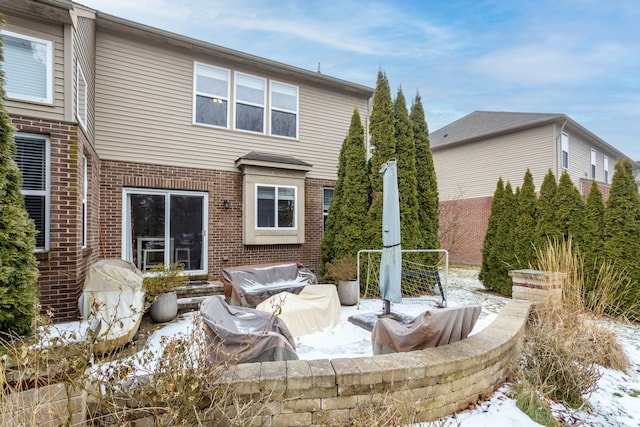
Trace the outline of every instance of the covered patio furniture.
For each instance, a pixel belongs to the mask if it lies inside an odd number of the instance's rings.
[[[120,259],[104,259],[96,262],[89,268],[84,282],[83,291],[78,300],[78,308],[82,317],[87,320],[94,334],[95,343],[93,352],[100,354],[109,352],[125,345],[133,338],[139,327],[144,313],[144,302],[145,292],[143,286],[143,276],[134,264]]]
[[[406,324],[389,318],[382,318],[377,321],[373,329],[371,337],[374,354],[382,354],[400,352],[405,352],[444,345],[459,341],[467,337],[474,327],[482,309],[481,305],[474,305],[431,310],[423,313]]]
[[[225,287],[225,294],[229,299],[229,304],[247,307],[254,307],[271,296],[281,292],[288,292],[297,294],[307,285],[317,283],[316,276],[300,263],[292,262],[290,263],[262,264],[247,265],[228,268],[223,269],[223,275],[222,280]]]
[[[288,360],[298,360],[295,350],[295,342],[285,323],[280,319],[267,313],[251,308],[230,306],[226,302],[224,296],[216,295],[208,298],[202,303],[200,311],[205,325],[208,352],[207,357],[210,363],[243,363]]]
[[[334,327],[340,324],[340,303],[335,285],[331,284],[305,286],[298,295],[287,292],[277,293],[259,304],[256,309],[271,313],[276,313],[279,318],[285,322],[294,337],[324,330],[328,327]]]

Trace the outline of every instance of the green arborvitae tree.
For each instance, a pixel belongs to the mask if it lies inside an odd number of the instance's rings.
[[[482,250],[482,262],[479,274],[479,279],[487,289],[492,289],[492,285],[495,281],[493,276],[496,272],[497,258],[498,258],[496,253],[498,245],[497,239],[499,222],[503,214],[504,206],[505,190],[502,178],[499,178],[492,200],[490,215],[488,219],[488,224],[486,233],[484,239]]]
[[[366,149],[364,143],[364,130],[358,110],[354,109],[349,130],[343,142],[339,157],[337,179],[328,213],[321,245],[321,260],[320,271],[321,275],[326,276],[325,264],[336,258],[348,255],[356,255],[357,251],[364,248],[364,231],[362,225],[362,221],[368,210],[369,185],[366,164]]]
[[[4,76],[0,69],[0,335],[25,335],[32,332],[32,324],[37,312],[37,305],[39,298],[37,261],[34,254],[36,229],[33,222],[28,217],[23,196],[20,191],[22,179],[21,173],[14,160],[16,146],[13,137],[14,132],[4,105],[5,94],[4,89]],[[3,59],[1,37],[0,38],[0,63]],[[4,22],[0,13],[0,26]]]
[[[334,244],[335,252],[335,257],[339,258],[345,256],[355,256],[359,250],[366,249],[366,239],[362,225],[362,221],[366,216],[369,206],[369,179],[366,164],[366,151],[363,125],[357,108],[353,114],[349,132],[345,140],[344,161],[345,172],[342,181],[340,205]]]
[[[516,268],[531,268],[536,259],[535,246],[536,236],[535,232],[536,228],[536,214],[537,202],[534,182],[532,174],[528,168],[524,176],[523,184],[519,192],[516,225],[514,235],[514,248],[516,259]]]
[[[633,281],[640,293],[640,199],[638,192],[638,187],[633,175],[633,166],[630,161],[626,160],[616,163],[615,170],[604,215],[604,249],[606,258],[617,264],[621,268],[626,269],[629,279]]]
[[[499,240],[498,238],[499,246],[498,253],[500,254],[499,271],[499,279],[494,289],[502,294],[510,296],[512,292],[512,280],[508,273],[512,269],[516,268],[515,245],[515,241],[514,237],[517,220],[517,215],[519,203],[519,196],[518,191],[513,192],[510,182],[505,185],[504,202],[504,211],[498,228]]]
[[[369,247],[373,249],[381,248],[382,244],[381,230],[382,224],[382,192],[383,186],[382,177],[379,172],[383,164],[395,156],[396,146],[394,135],[394,113],[389,84],[386,75],[380,70],[378,74],[376,88],[374,92],[369,128],[372,153],[368,166],[371,189],[371,202],[365,226]]]
[[[599,268],[604,259],[604,215],[605,209],[603,196],[596,182],[593,180],[585,205],[582,232],[584,233],[580,238],[580,252],[583,257],[584,284],[587,292],[593,289]]]
[[[564,171],[560,178],[556,195],[557,219],[561,229],[562,237],[566,240],[571,236],[572,242],[575,247],[579,248],[581,242],[579,240],[582,233],[582,224],[584,209],[584,202],[578,190],[573,183],[568,173]]]
[[[417,183],[416,174],[416,155],[412,125],[408,113],[405,98],[401,89],[399,89],[394,104],[394,135],[396,143],[396,151],[398,182],[398,193],[401,218],[401,241],[403,249],[418,249],[420,242],[418,215]]]
[[[542,183],[536,209],[536,248],[541,251],[548,243],[562,238],[561,228],[556,216],[557,207],[556,202],[557,183],[556,178],[550,168]]]
[[[416,175],[417,181],[418,215],[420,242],[420,248],[429,249],[436,249],[440,247],[439,230],[439,196],[435,169],[430,144],[426,119],[420,95],[416,94],[410,113],[414,135],[414,143],[416,155]],[[428,264],[436,264],[439,255],[434,254],[425,260]]]

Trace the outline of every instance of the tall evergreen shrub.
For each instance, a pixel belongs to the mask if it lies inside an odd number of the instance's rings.
[[[626,160],[616,163],[615,170],[604,214],[604,251],[607,258],[616,262],[617,267],[626,269],[629,279],[633,281],[640,291],[640,198],[636,181],[633,175],[633,166],[630,161]]]
[[[557,206],[556,216],[562,233],[562,237],[566,240],[571,236],[574,247],[579,247],[581,243],[579,238],[582,234],[582,223],[584,211],[584,202],[578,190],[572,181],[567,171],[564,171],[560,178],[556,195],[556,208]]]
[[[388,79],[380,69],[377,78],[376,88],[374,92],[369,128],[372,151],[368,164],[369,176],[371,188],[371,203],[364,226],[370,248],[382,248],[381,230],[382,224],[382,192],[383,186],[382,177],[379,171],[384,163],[395,156],[396,146],[394,135],[394,112]]]
[[[549,169],[542,182],[536,208],[536,246],[539,251],[544,251],[544,246],[551,242],[558,240],[562,238],[562,234],[560,225],[557,219],[557,208],[556,201],[557,185],[556,178],[551,169]]]
[[[534,263],[536,259],[535,247],[536,235],[536,213],[537,201],[532,173],[528,168],[524,175],[523,184],[519,193],[515,232],[514,233],[514,248],[517,268],[530,268]]]
[[[430,144],[427,124],[421,98],[418,92],[411,107],[410,116],[413,128],[416,157],[416,175],[417,183],[418,215],[420,242],[419,247],[426,249],[435,249],[440,248],[439,227],[439,196],[435,169]],[[425,263],[434,265],[438,260],[438,255],[426,256]]]
[[[394,104],[394,135],[396,143],[396,151],[398,182],[398,193],[400,210],[401,232],[402,249],[417,249],[420,243],[417,190],[416,167],[416,154],[412,124],[408,114],[405,98],[401,89],[399,89]]]
[[[334,194],[329,207],[324,233],[321,243],[321,262],[320,271],[322,275],[326,275],[325,263],[344,256],[355,256],[358,250],[365,248],[365,240],[362,222],[366,216],[369,205],[369,184],[366,163],[366,149],[364,143],[364,130],[359,112],[356,107],[352,115],[349,131],[344,140],[340,151],[336,184],[334,190]]]
[[[25,335],[31,332],[34,318],[37,313],[37,305],[39,298],[37,261],[34,254],[35,246],[35,225],[28,217],[23,196],[20,191],[22,180],[21,172],[15,162],[16,146],[13,138],[14,132],[4,105],[5,94],[4,89],[4,76],[0,69],[0,335]],[[0,62],[2,62],[2,40],[0,36]],[[4,23],[0,13],[0,26]]]
[[[588,292],[593,289],[600,266],[604,260],[604,217],[605,207],[602,193],[595,181],[593,181],[585,204],[582,233],[579,238],[580,242],[580,252],[583,258],[583,269],[585,289]]]

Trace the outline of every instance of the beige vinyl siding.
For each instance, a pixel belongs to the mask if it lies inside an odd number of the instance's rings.
[[[554,163],[553,146],[553,126],[535,128],[504,136],[486,139],[479,142],[469,143],[433,151],[433,155],[437,178],[439,194],[442,201],[492,196],[498,180],[501,176],[505,182],[510,181],[514,191],[517,186],[521,186],[525,172],[529,167],[534,177],[534,182],[538,190],[545,174]]]
[[[12,114],[54,120],[64,120],[64,28],[63,24],[57,25],[41,22],[28,21],[15,16],[5,15],[6,24],[3,28],[9,31],[45,40],[53,41],[53,105],[29,102],[18,100],[7,99],[5,105],[8,111]]]
[[[237,171],[234,161],[251,151],[290,155],[314,165],[307,177],[335,179],[337,159],[341,143],[347,133],[353,108],[357,105],[362,113],[366,111],[366,101],[304,85],[294,80],[266,75],[250,68],[242,69],[230,67],[222,61],[171,50],[123,38],[99,30],[97,34],[96,67],[96,147],[102,159],[108,159],[220,170]],[[299,139],[297,140],[232,130],[233,108],[229,111],[229,130],[193,124],[193,60],[231,70],[242,72],[299,86]]]
[[[95,127],[94,99],[95,95],[94,83],[95,75],[95,20],[83,17],[79,17],[76,31],[74,31],[74,65],[73,70],[74,92],[73,90],[74,119],[76,119],[77,103],[77,69],[76,67],[79,63],[87,83],[87,133],[89,140],[93,142]]]

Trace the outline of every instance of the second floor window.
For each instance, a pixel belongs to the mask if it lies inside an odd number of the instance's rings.
[[[244,130],[261,133],[264,133],[265,102],[265,81],[264,79],[241,73],[235,73],[235,128],[239,130]]]
[[[4,61],[1,65],[5,76],[5,90],[8,98],[52,104],[53,100],[53,42],[4,30],[0,32],[4,40]]]
[[[604,159],[603,163],[604,179],[604,183],[607,184],[609,183],[609,160],[607,156],[605,156]]]
[[[590,169],[591,179],[596,179],[596,157],[597,159],[596,151],[595,149],[591,149],[591,167]]]
[[[226,128],[228,127],[229,77],[229,71],[221,68],[215,67],[200,63],[195,63],[194,68],[194,123]]]
[[[17,148],[15,160],[22,174],[23,181],[21,191],[24,196],[26,208],[29,216],[34,222],[38,232],[36,236],[36,248],[40,250],[49,250],[49,233],[50,171],[50,153],[49,138],[42,135],[16,133],[15,140]]]
[[[562,154],[562,166],[564,169],[568,169],[569,144],[569,138],[568,134],[564,133],[563,132],[561,136]]]
[[[298,134],[298,87],[273,81],[271,83],[271,135],[288,137],[293,138],[297,138]]]

